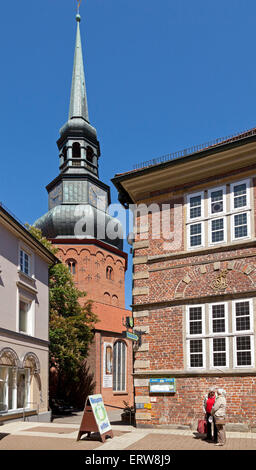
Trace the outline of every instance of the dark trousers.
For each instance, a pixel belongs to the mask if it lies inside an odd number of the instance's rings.
[[[208,420],[208,419],[211,415],[210,413],[206,412],[207,428],[207,439],[210,440],[212,439],[212,424],[214,428],[214,434],[213,438],[214,442],[217,442],[217,428],[215,422],[214,418],[213,420],[213,423],[210,423]]]

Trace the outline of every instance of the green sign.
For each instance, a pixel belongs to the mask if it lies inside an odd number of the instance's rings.
[[[139,340],[139,336],[135,334],[131,333],[127,331],[125,331],[124,334],[126,338],[134,341],[138,341]]]
[[[90,402],[91,407],[97,424],[100,434],[103,434],[111,430],[111,427],[107,414],[102,397],[100,394],[96,394],[98,395],[91,395],[88,397]]]

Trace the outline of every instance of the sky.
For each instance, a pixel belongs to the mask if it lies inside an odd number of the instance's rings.
[[[101,147],[100,178],[111,187],[112,202],[117,202],[117,192],[110,180],[115,174],[132,169],[135,164],[189,147],[256,127],[256,89],[255,32],[256,2],[252,0],[118,0],[81,0],[80,17],[90,121],[96,128]],[[45,186],[58,175],[58,151],[56,142],[59,137],[59,130],[68,118],[76,28],[76,0],[14,0],[0,3],[0,55],[1,73],[0,100],[1,106],[0,201],[23,222],[32,223],[49,209]],[[132,303],[131,288],[132,261],[129,246],[125,241],[124,248],[129,254],[129,265],[126,278],[126,308]]]

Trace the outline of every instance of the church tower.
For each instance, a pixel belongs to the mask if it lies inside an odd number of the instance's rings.
[[[99,319],[96,326],[94,342],[89,360],[96,382],[96,393],[102,393],[106,403],[119,406],[123,404],[123,398],[132,403],[133,390],[131,381],[132,363],[132,343],[122,337],[123,325],[123,318],[131,315],[125,308],[125,272],[127,268],[127,255],[123,250],[122,226],[119,221],[108,214],[108,207],[111,202],[110,188],[99,177],[99,168],[100,148],[96,130],[90,123],[89,117],[80,28],[81,16],[76,14],[77,28],[72,81],[68,120],[60,130],[60,136],[57,142],[59,153],[59,175],[47,185],[48,197],[48,212],[37,220],[34,224],[59,250],[58,255],[62,262],[67,264],[73,276],[75,284],[78,289],[87,293],[87,299],[93,300],[93,310]]]

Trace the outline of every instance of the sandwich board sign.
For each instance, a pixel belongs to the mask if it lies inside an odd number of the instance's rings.
[[[102,395],[99,394],[95,395],[91,395],[87,397],[85,405],[84,412],[77,438],[77,442],[83,434],[87,434],[90,436],[91,432],[98,432],[100,435],[100,441],[105,442],[107,436],[113,438],[113,433],[107,414],[104,404],[103,400]]]

